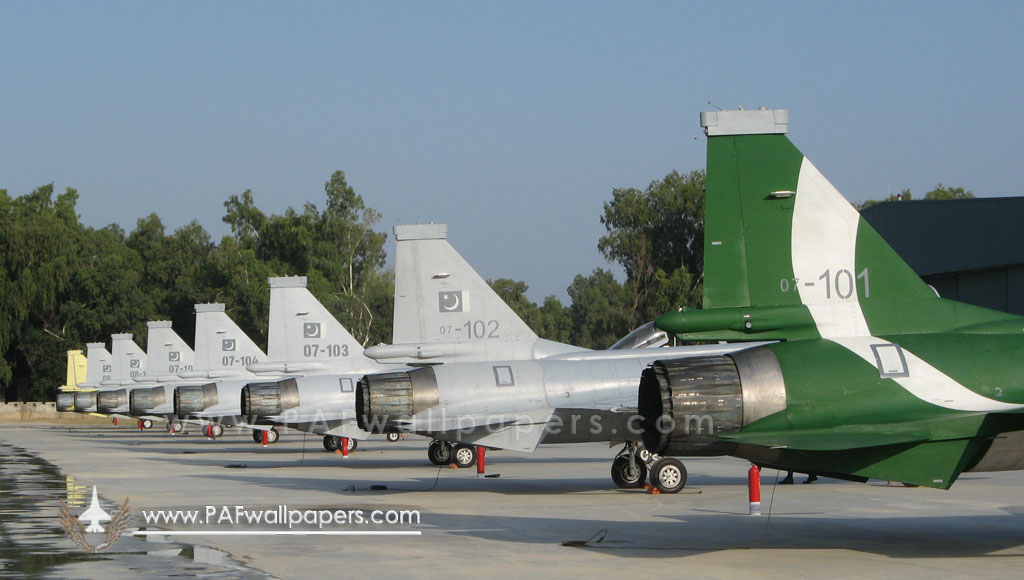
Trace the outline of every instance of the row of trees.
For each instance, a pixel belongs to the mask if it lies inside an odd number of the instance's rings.
[[[147,320],[170,319],[178,334],[189,339],[194,333],[194,303],[224,302],[229,315],[258,343],[266,344],[269,297],[265,281],[272,276],[305,275],[311,292],[365,345],[390,341],[393,312],[393,272],[385,269],[387,235],[373,229],[380,217],[346,181],[344,173],[337,170],[326,183],[324,208],[308,203],[300,210],[290,208],[281,215],[268,215],[255,205],[251,190],[227,199],[223,219],[232,232],[216,243],[196,221],[170,232],[155,213],[140,219],[130,233],[115,225],[97,229],[82,225],[76,211],[78,193],[72,188],[56,195],[52,183],[15,199],[0,189],[0,393],[7,400],[49,400],[64,381],[64,351],[83,348],[86,342],[107,340],[112,333],[131,332],[144,344]],[[698,298],[703,216],[703,173],[672,174],[644,189],[616,189],[601,218],[609,233],[599,241],[599,250],[610,261],[624,266],[627,280],[620,284],[605,268],[576,276],[568,290],[572,302],[567,306],[551,295],[538,305],[526,298],[527,284],[503,278],[490,283],[542,337],[594,348],[607,347],[636,326],[675,306],[694,306]]]

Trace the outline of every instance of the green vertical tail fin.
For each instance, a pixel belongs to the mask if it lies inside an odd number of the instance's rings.
[[[943,331],[1007,318],[1004,314],[940,299],[935,294],[787,138],[788,112],[781,110],[703,112],[700,119],[708,138],[705,220],[704,311],[671,313],[659,320],[659,327],[688,338],[737,338],[743,336],[783,339]]]

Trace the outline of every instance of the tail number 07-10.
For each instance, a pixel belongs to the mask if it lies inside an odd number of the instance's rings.
[[[499,338],[498,332],[499,326],[499,321],[493,320],[478,320],[468,321],[464,324],[460,326],[450,325],[443,325],[438,328],[441,335],[452,335],[472,339],[480,339]]]
[[[826,292],[825,299],[832,299],[834,295],[840,299],[849,299],[855,295],[856,281],[860,281],[863,285],[863,297],[870,298],[869,271],[866,267],[855,276],[849,269],[839,269],[834,272],[828,268],[816,279],[824,284]],[[780,282],[780,290],[784,293],[797,290],[800,279],[782,278]],[[811,287],[817,286],[817,282],[803,282],[804,286]]]

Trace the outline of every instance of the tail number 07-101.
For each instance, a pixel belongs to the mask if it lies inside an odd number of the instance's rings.
[[[869,271],[866,267],[855,276],[849,269],[841,269],[834,271],[827,269],[816,279],[824,286],[826,293],[825,299],[831,300],[834,296],[843,300],[851,298],[855,295],[857,280],[863,284],[863,295],[866,299],[870,297]],[[796,279],[782,278],[780,282],[780,290],[784,293],[797,290],[800,280]],[[818,282],[803,282],[804,286],[811,287],[816,286]]]

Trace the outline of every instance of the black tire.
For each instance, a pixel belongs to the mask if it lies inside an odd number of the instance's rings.
[[[171,429],[172,429],[174,433],[179,433],[183,432],[184,426],[182,422],[178,421],[172,421],[171,424]]]
[[[267,431],[267,443],[272,444],[276,443],[279,439],[280,435],[276,428],[272,428]]]
[[[146,419],[142,421],[142,425],[143,429],[150,429],[154,426],[152,420],[151,420]]]
[[[611,476],[616,486],[627,489],[634,488],[643,488],[647,475],[647,466],[637,457],[632,467],[627,455],[621,455],[616,457],[613,461],[611,469]]]
[[[255,443],[262,443],[262,435],[263,431],[258,429],[254,429],[252,432],[252,437]]]
[[[452,451],[452,462],[456,464],[459,468],[468,468],[474,466],[477,461],[477,451],[476,446],[464,444],[457,444]]]
[[[353,438],[349,437],[345,439],[347,439],[347,443],[348,451],[351,452],[356,450],[358,446],[358,441]]]
[[[323,440],[323,446],[325,450],[329,452],[333,452],[337,451],[340,447],[340,437],[332,435],[324,435]]]
[[[210,433],[213,438],[218,438],[224,435],[224,427],[219,424],[213,424]]]
[[[685,487],[688,475],[685,466],[677,459],[670,457],[664,457],[655,462],[650,471],[650,476],[651,484],[662,493],[677,493]]]
[[[432,464],[440,466],[443,465],[448,465],[452,459],[452,447],[448,442],[434,440],[429,444],[427,452],[428,458]]]
[[[389,442],[396,442],[400,440],[401,436],[401,434],[396,432],[390,432],[386,434],[386,440]]]

